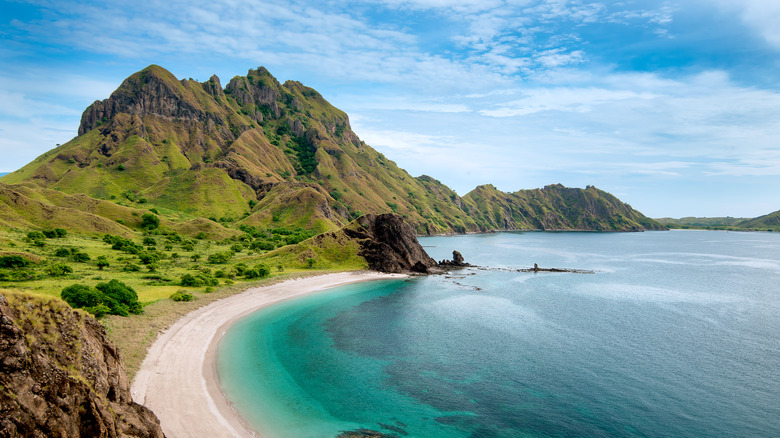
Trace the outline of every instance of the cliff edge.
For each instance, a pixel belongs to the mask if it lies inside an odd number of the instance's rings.
[[[164,437],[158,419],[150,410],[132,401],[129,382],[115,347],[108,339],[102,325],[85,313],[74,311],[65,303],[55,299],[5,292],[0,298],[0,437]]]

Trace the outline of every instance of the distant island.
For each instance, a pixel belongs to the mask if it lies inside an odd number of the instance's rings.
[[[780,210],[766,215],[755,218],[713,217],[686,217],[677,219],[673,218],[661,218],[655,219],[660,223],[671,229],[695,229],[718,230],[743,231],[780,231]]]

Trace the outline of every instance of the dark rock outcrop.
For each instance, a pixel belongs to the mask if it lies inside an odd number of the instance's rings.
[[[157,417],[150,410],[132,401],[129,382],[114,345],[108,340],[103,326],[85,313],[77,312],[59,300],[12,294],[0,297],[0,437],[163,437]]]
[[[438,267],[467,267],[471,264],[466,263],[464,258],[460,252],[454,249],[453,254],[453,260],[443,260],[438,263]]]
[[[359,255],[365,258],[370,268],[381,272],[396,273],[407,272],[428,273],[429,269],[436,266],[436,261],[429,256],[419,243],[411,226],[403,221],[400,216],[393,214],[383,214],[379,215],[367,214],[357,219],[342,230],[347,236],[358,241],[360,247]]]

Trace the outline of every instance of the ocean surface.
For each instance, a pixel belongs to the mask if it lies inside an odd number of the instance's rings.
[[[780,233],[745,233],[697,231],[633,233],[517,232],[419,239],[434,259],[451,258],[453,248],[459,250],[470,263],[481,266],[440,276],[354,284],[260,310],[235,324],[219,345],[217,364],[223,389],[237,410],[257,430],[267,437],[333,437],[342,432],[364,428],[401,437],[780,437]],[[536,263],[545,268],[573,268],[595,270],[593,274],[516,272]]]

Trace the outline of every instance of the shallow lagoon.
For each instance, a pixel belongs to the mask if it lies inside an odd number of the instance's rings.
[[[461,251],[469,263],[503,270],[468,269],[444,276],[355,284],[264,309],[236,323],[220,343],[217,365],[224,390],[236,408],[265,437],[332,437],[343,431],[364,428],[401,436],[438,437],[600,436],[778,436],[780,429],[780,234],[689,231],[635,233],[504,233],[419,239],[435,259],[451,258],[452,249]],[[532,267],[535,262],[541,267],[593,269],[595,274],[547,273],[519,273],[512,269]]]

